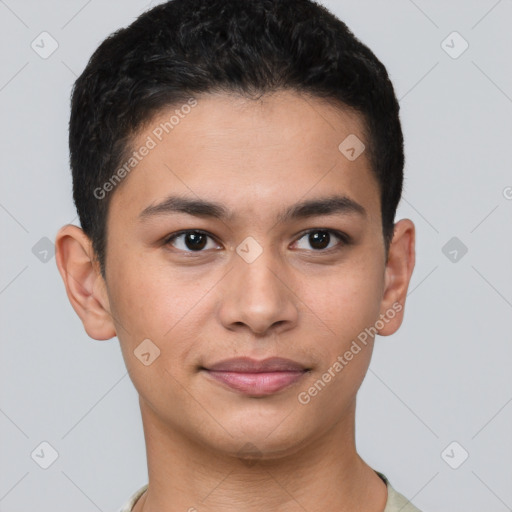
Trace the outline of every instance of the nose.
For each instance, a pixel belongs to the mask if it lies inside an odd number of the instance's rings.
[[[249,329],[253,334],[262,335],[270,335],[293,328],[298,322],[298,310],[297,305],[299,301],[293,291],[290,279],[290,273],[286,271],[285,263],[274,255],[272,250],[265,248],[258,258],[250,263],[235,253],[233,257],[233,266],[221,282],[219,316],[221,322],[227,330],[243,330]]]

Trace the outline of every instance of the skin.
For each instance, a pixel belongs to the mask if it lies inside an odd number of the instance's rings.
[[[398,221],[387,259],[383,241],[378,184],[371,171],[366,152],[351,162],[337,148],[350,133],[365,141],[360,117],[356,114],[294,92],[282,91],[253,101],[226,94],[197,96],[198,105],[147,155],[113,192],[109,209],[106,279],[102,278],[88,237],[77,226],[65,225],[56,236],[57,262],[71,303],[91,338],[102,340],[118,337],[129,374],[138,392],[148,459],[149,489],[135,505],[135,512],[179,511],[232,512],[328,510],[383,512],[387,497],[386,485],[357,453],[355,443],[355,396],[367,371],[374,343],[374,338],[307,404],[298,403],[298,394],[309,389],[363,331],[400,303],[402,308],[377,331],[382,337],[396,332],[402,321],[407,290],[414,265],[414,225],[408,218]],[[238,393],[210,379],[199,368],[238,355],[261,359],[275,355],[298,361],[311,369],[300,381],[269,396],[259,397]],[[174,194],[221,203],[233,212],[232,219],[203,218],[182,213],[168,213],[139,219],[140,212]],[[333,194],[344,195],[363,206],[366,215],[346,212],[278,222],[277,213],[304,199],[329,197]],[[166,245],[164,238],[182,229],[199,229],[211,234],[200,253],[183,236]],[[350,235],[352,242],[345,244],[333,234],[325,248],[313,246],[304,231],[332,229]],[[161,354],[147,367],[133,353],[144,339],[151,339]],[[249,264],[235,250],[246,237],[253,237],[264,252]],[[137,136],[132,147],[139,148],[158,124],[171,116],[175,107],[161,111]],[[242,455],[246,442],[253,444],[256,455]]]

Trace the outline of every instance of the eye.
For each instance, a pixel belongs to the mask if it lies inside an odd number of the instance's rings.
[[[315,251],[324,251],[332,249],[333,247],[347,245],[350,241],[348,235],[334,230],[324,229],[313,229],[303,234],[303,236],[294,244],[298,244],[301,240],[305,239]],[[338,238],[338,244],[334,243],[333,237]],[[309,250],[306,246],[302,248]]]
[[[165,245],[171,245],[180,250],[187,252],[200,252],[204,249],[213,248],[208,246],[208,239],[214,240],[213,238],[205,232],[197,230],[189,230],[172,234],[165,239]]]

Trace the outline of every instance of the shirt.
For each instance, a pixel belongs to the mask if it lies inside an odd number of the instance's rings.
[[[382,480],[383,480],[387,487],[388,495],[384,511],[382,512],[422,512],[417,508],[406,498],[392,487],[385,475],[377,471],[376,472]],[[132,512],[134,505],[144,493],[148,487],[148,484],[146,484],[138,490],[130,497],[128,501],[118,512]]]

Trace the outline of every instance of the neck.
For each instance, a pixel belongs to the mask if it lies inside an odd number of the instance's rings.
[[[349,414],[331,429],[310,440],[308,444],[289,450],[285,454],[259,453],[256,459],[245,459],[198,444],[191,436],[163,424],[148,405],[140,400],[147,452],[149,483],[148,489],[135,505],[133,512],[176,512],[181,511],[200,512],[259,512],[263,510],[273,510],[279,512],[292,512],[307,510],[332,510],[338,512],[383,512],[387,497],[387,490],[383,481],[356,453],[354,431],[355,401]]]

